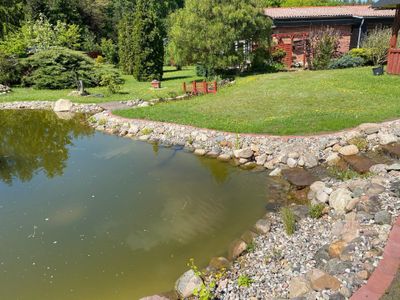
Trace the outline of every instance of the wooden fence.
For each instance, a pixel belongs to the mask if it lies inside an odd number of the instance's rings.
[[[208,93],[216,94],[218,90],[217,83],[216,81],[212,82],[205,82],[207,81],[199,82],[194,81],[188,86],[185,81],[183,84],[183,90],[185,94],[197,95],[202,94],[210,94]]]

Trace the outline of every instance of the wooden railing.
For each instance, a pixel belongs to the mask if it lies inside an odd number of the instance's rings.
[[[216,94],[218,90],[217,83],[216,81],[212,82],[205,82],[207,81],[199,82],[193,81],[189,87],[184,81],[183,85],[183,90],[185,94],[197,95],[202,94],[207,94],[211,93]]]

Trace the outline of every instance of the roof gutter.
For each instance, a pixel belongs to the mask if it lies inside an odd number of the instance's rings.
[[[354,18],[361,19],[361,22],[359,28],[358,37],[357,44],[357,48],[360,48],[361,40],[362,28],[364,24],[365,20],[365,17],[355,16],[353,16]]]

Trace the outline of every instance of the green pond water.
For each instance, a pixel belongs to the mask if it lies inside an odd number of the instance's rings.
[[[67,120],[58,118],[54,113],[37,111],[0,111],[0,299],[58,300],[69,299],[79,300],[132,299],[172,289],[174,282],[187,268],[187,261],[193,257],[198,265],[205,266],[211,257],[225,254],[229,243],[240,235],[265,213],[265,209],[277,205],[272,199],[271,192],[276,185],[265,173],[245,171],[211,159],[200,158],[179,149],[169,149],[95,132],[84,124],[82,118]]]

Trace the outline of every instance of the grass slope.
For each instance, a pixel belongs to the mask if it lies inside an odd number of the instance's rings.
[[[373,76],[370,67],[339,70],[317,71],[304,71],[258,75],[239,78],[234,86],[222,89],[217,95],[208,95],[177,102],[160,104],[152,107],[115,112],[122,116],[132,118],[140,118],[186,124],[202,127],[240,133],[266,133],[282,135],[293,134],[310,134],[320,132],[334,131],[355,126],[367,122],[377,122],[393,118],[400,117],[400,76]]]
[[[182,84],[184,81],[189,82],[198,79],[194,74],[194,70],[191,66],[180,71],[175,71],[175,68],[166,67],[162,84],[162,89],[158,91],[150,88],[150,82],[139,82],[134,79],[133,76],[123,76],[125,80],[125,83],[122,88],[121,93],[117,94],[109,94],[106,88],[102,87],[96,88],[92,88],[86,89],[92,94],[103,94],[105,98],[87,97],[72,97],[67,95],[72,91],[71,89],[63,90],[38,90],[30,88],[13,88],[13,92],[7,95],[0,96],[0,102],[25,101],[55,101],[61,98],[65,99],[69,99],[75,102],[86,103],[95,103],[115,101],[141,99],[148,100],[163,97],[170,97],[174,95],[180,95],[183,93],[182,88]]]

